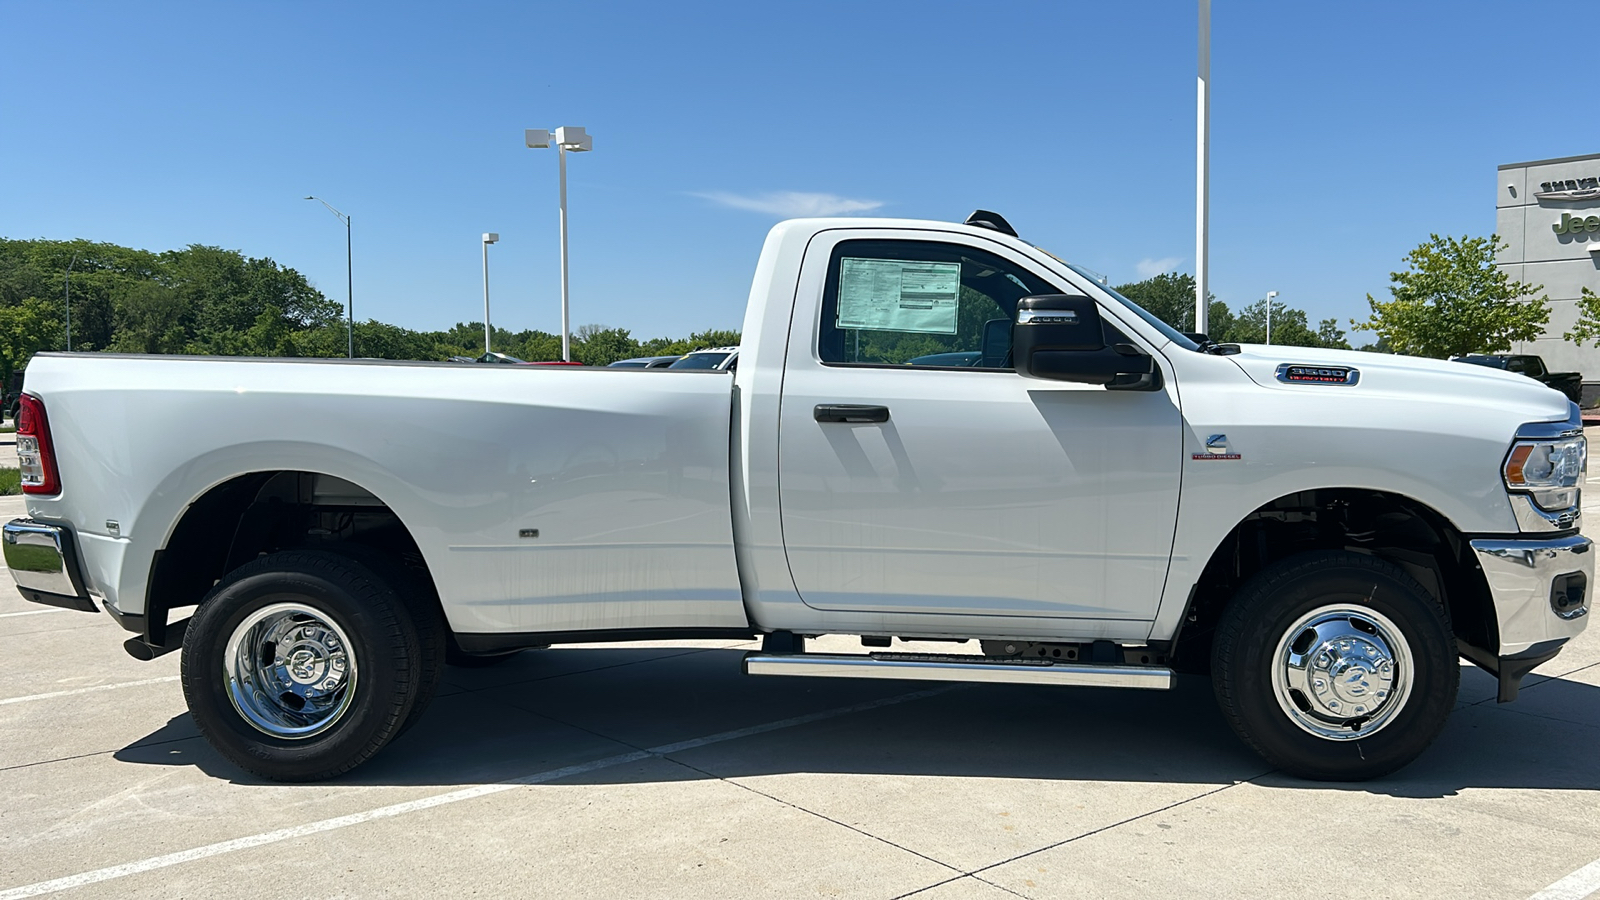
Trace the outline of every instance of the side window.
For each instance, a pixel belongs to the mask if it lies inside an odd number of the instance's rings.
[[[855,240],[837,244],[830,259],[822,303],[819,354],[824,363],[849,365],[1000,368],[1010,368],[1010,329],[1018,299],[1031,294],[1053,293],[1059,290],[1030,271],[984,251],[957,244],[896,240]]]

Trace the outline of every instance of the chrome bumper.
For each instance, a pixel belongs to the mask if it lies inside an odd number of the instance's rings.
[[[97,611],[97,607],[84,588],[77,559],[76,548],[71,531],[63,526],[46,525],[29,519],[16,519],[4,525],[0,532],[0,549],[19,590],[26,599],[43,604],[91,612]]]
[[[1469,542],[1486,577],[1497,615],[1499,640],[1498,655],[1503,658],[1524,654],[1542,644],[1557,647],[1585,629],[1590,605],[1588,589],[1596,574],[1592,541],[1580,535],[1549,539],[1480,539]]]

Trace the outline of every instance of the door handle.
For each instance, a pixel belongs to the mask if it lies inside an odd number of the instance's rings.
[[[890,417],[889,410],[886,406],[876,405],[834,404],[820,404],[814,407],[814,417],[816,421],[826,423],[886,423]]]

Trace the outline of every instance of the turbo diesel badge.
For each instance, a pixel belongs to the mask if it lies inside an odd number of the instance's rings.
[[[1276,378],[1283,383],[1302,383],[1348,385],[1355,385],[1359,379],[1359,370],[1349,366],[1321,366],[1284,363],[1277,366]]]

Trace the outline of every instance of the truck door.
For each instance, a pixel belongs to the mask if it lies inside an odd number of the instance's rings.
[[[996,241],[912,231],[855,230],[824,233],[811,242],[802,270],[786,360],[780,412],[779,485],[784,544],[795,583],[804,602],[814,608],[858,611],[1153,620],[1168,567],[1176,515],[1182,447],[1180,415],[1169,369],[1165,391],[1112,393],[1101,387],[1023,378],[1010,369],[1009,329],[1019,297],[1063,291],[1067,284]]]

